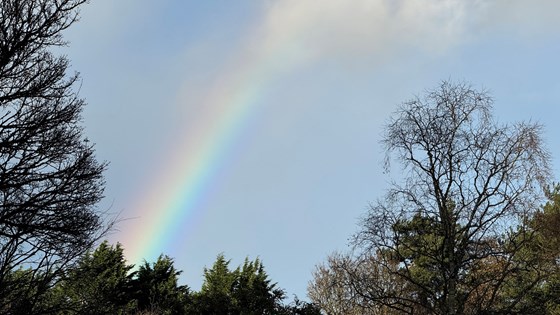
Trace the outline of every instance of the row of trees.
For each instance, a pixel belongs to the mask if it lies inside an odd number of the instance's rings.
[[[437,266],[419,246],[438,237],[433,231],[434,224],[420,218],[414,218],[408,225],[408,230],[414,234],[417,239],[408,238],[406,246],[399,252],[393,253],[389,251],[366,254],[362,252],[356,255],[339,253],[331,254],[324,263],[316,267],[308,289],[309,298],[327,315],[380,314],[442,314],[430,297],[430,293],[443,288],[443,275],[438,271]],[[459,285],[461,309],[459,314],[560,314],[560,189],[556,187],[553,192],[553,198],[528,221],[527,228],[510,231],[511,235],[507,243],[494,242],[492,246],[501,248],[504,254],[496,257],[488,256],[464,274]],[[506,256],[505,252],[511,251],[512,247],[519,247],[516,255]],[[409,269],[401,263],[401,259],[410,259]],[[408,302],[408,309],[402,306]]]
[[[200,291],[191,291],[187,286],[179,285],[178,277],[181,272],[175,268],[170,257],[162,255],[153,263],[144,262],[135,272],[133,266],[126,263],[122,248],[119,244],[112,246],[105,241],[93,251],[87,252],[78,262],[75,267],[68,269],[64,277],[46,288],[24,285],[16,287],[9,294],[2,296],[3,306],[0,313],[13,314],[89,314],[93,315],[106,314],[265,314],[292,315],[320,315],[319,310],[311,304],[296,300],[290,304],[284,304],[285,292],[270,280],[261,261],[257,259],[253,261],[246,259],[242,265],[233,270],[228,267],[230,263],[223,255],[219,255],[211,268],[204,270],[204,281]],[[34,276],[37,271],[32,269],[18,269],[10,274],[11,278],[22,283],[30,283],[20,280]]]
[[[401,105],[387,125],[382,142],[387,151],[387,171],[393,154],[401,164],[405,181],[393,183],[385,199],[373,204],[362,219],[360,229],[353,238],[351,253],[331,255],[325,264],[318,266],[309,287],[309,297],[327,314],[560,314],[560,186],[547,187],[550,177],[549,155],[542,142],[541,126],[535,123],[499,124],[491,115],[492,100],[485,91],[478,91],[463,83],[443,82],[439,87]]]

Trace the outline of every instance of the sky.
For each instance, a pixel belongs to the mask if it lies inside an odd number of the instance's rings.
[[[246,258],[261,258],[271,278],[290,295],[306,299],[306,288],[314,267],[334,251],[344,251],[369,203],[382,197],[396,174],[385,174],[382,167],[383,149],[379,143],[384,124],[399,104],[437,86],[442,80],[469,81],[475,89],[487,89],[494,99],[494,116],[501,122],[532,121],[544,124],[544,138],[552,155],[555,179],[559,179],[560,135],[560,61],[560,1],[487,0],[240,0],[236,1],[214,0],[93,0],[81,9],[81,20],[64,34],[70,45],[63,50],[82,77],[79,93],[88,102],[83,114],[86,137],[96,144],[97,159],[107,161],[105,200],[98,206],[121,219],[108,240],[122,243],[129,263],[154,262],[161,253],[174,258],[176,268],[184,271],[180,280],[195,290],[201,289],[203,267],[210,267],[218,254],[223,253],[235,268]]]

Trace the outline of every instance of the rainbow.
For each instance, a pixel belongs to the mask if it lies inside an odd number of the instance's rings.
[[[211,187],[220,169],[234,150],[244,129],[253,113],[257,110],[262,92],[277,74],[293,67],[302,57],[301,50],[289,34],[276,32],[269,27],[265,34],[259,33],[249,38],[247,45],[250,49],[245,50],[231,61],[229,67],[223,71],[218,81],[207,92],[203,100],[205,112],[198,114],[196,125],[189,126],[184,130],[185,139],[168,155],[170,158],[161,171],[167,171],[157,179],[148,182],[151,186],[146,188],[146,192],[131,207],[134,212],[139,214],[138,218],[132,222],[132,228],[123,231],[124,236],[122,240],[127,258],[131,262],[137,264],[143,260],[154,261],[175,239],[188,220],[195,220],[200,211],[199,207],[207,198]]]

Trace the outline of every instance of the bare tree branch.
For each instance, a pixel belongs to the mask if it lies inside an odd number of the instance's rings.
[[[93,145],[84,139],[80,116],[84,104],[75,91],[75,85],[79,78],[77,74],[68,75],[69,60],[63,56],[55,56],[51,51],[53,47],[66,44],[61,33],[78,19],[78,8],[87,0],[6,0],[0,2],[0,309],[3,313],[12,301],[5,299],[12,287],[19,284],[11,282],[10,274],[20,268],[29,267],[36,271],[31,274],[31,281],[50,283],[70,264],[106,232],[109,227],[104,220],[104,214],[95,207],[103,196],[104,182],[102,174],[107,165],[95,159]]]
[[[476,314],[496,309],[499,303],[501,310],[514,309],[523,296],[495,302],[503,295],[504,286],[520,275],[520,270],[530,270],[532,262],[518,255],[531,237],[530,233],[520,233],[528,217],[538,209],[543,200],[543,188],[550,178],[549,153],[544,147],[541,136],[542,128],[539,124],[523,122],[511,125],[498,124],[491,115],[492,99],[485,90],[477,91],[465,83],[442,82],[439,87],[401,105],[386,126],[382,143],[386,149],[386,166],[388,171],[394,157],[409,175],[402,184],[394,184],[385,199],[371,205],[370,210],[362,220],[361,231],[354,237],[353,245],[366,256],[374,256],[387,275],[405,287],[406,291],[390,292],[381,288],[373,280],[367,281],[363,274],[349,268],[346,269],[356,292],[368,292],[362,296],[373,303],[384,305],[402,313],[411,313],[406,309],[415,310],[413,314]],[[544,279],[533,270],[534,278],[521,284],[528,290]],[[520,234],[527,240],[521,241]]]

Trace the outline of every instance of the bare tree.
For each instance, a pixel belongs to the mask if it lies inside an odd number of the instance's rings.
[[[308,289],[308,295],[312,302],[318,306],[327,315],[357,315],[363,313],[363,308],[352,289],[344,267],[351,264],[349,257],[338,254],[332,254],[327,259],[326,264],[318,265],[313,273],[313,279],[309,282]]]
[[[80,114],[84,104],[75,91],[79,74],[67,75],[69,61],[66,57],[53,55],[52,48],[65,45],[61,33],[77,20],[78,8],[87,0],[1,0],[0,5],[0,301],[0,310],[5,309],[14,302],[3,299],[16,283],[11,283],[9,275],[19,268],[31,268],[36,272],[32,279],[56,277],[63,267],[85,251],[105,230],[102,216],[95,206],[102,197],[104,185],[102,174],[107,165],[96,161],[92,144],[83,137]]]
[[[521,271],[535,268],[535,261],[518,254],[530,237],[531,233],[523,233],[526,218],[536,210],[543,197],[542,187],[550,177],[549,155],[542,142],[540,124],[521,122],[513,125],[501,125],[491,117],[492,100],[485,91],[478,91],[464,83],[443,82],[438,88],[401,105],[387,124],[382,142],[387,150],[386,166],[389,171],[391,158],[396,157],[407,177],[401,184],[393,183],[385,200],[372,204],[368,213],[363,218],[361,231],[355,236],[354,243],[366,257],[377,253],[380,268],[406,286],[406,291],[397,293],[377,287],[372,283],[365,283],[356,275],[351,283],[367,294],[370,301],[410,314],[477,314],[512,311],[528,290],[518,290],[517,295],[504,298],[504,288],[512,283]],[[537,271],[531,281],[524,281],[517,284],[528,289],[539,284],[543,277]]]
[[[369,297],[371,293],[375,294],[380,291],[390,291],[394,296],[404,289],[402,283],[398,283],[398,279],[390,274],[384,273],[384,269],[380,267],[377,255],[356,257],[349,254],[334,253],[329,255],[325,264],[318,265],[313,273],[313,279],[309,282],[307,291],[309,299],[327,315],[387,315],[398,314],[398,312],[384,305],[377,303]]]

